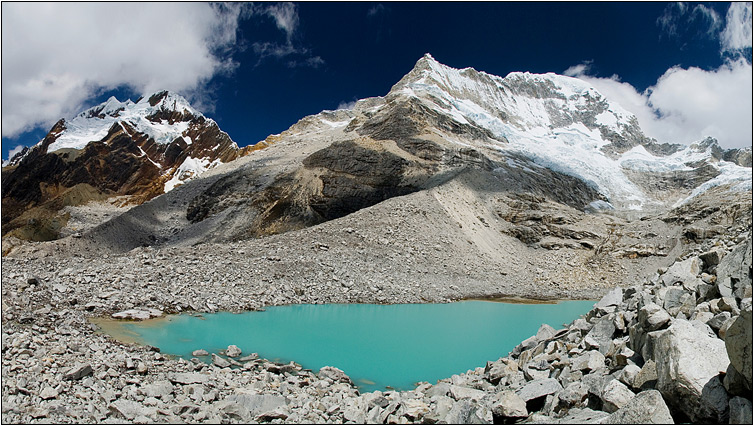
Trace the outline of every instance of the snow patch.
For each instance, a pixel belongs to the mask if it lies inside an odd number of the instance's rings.
[[[173,174],[172,178],[165,183],[164,188],[165,193],[184,183],[197,177],[207,170],[216,166],[221,163],[219,159],[210,162],[209,158],[202,158],[198,159],[191,157],[187,157],[175,171]]]

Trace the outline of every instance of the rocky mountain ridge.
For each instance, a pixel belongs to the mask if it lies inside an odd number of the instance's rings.
[[[582,212],[611,211],[617,215],[637,217],[665,213],[711,189],[739,193],[751,190],[751,169],[738,164],[750,164],[750,150],[723,151],[712,138],[687,146],[656,143],[643,135],[634,116],[609,101],[581,80],[563,76],[514,73],[504,79],[471,69],[457,70],[444,66],[427,55],[384,97],[359,100],[351,110],[326,111],[304,118],[280,134],[269,137],[275,146],[226,165],[166,195],[165,200],[140,206],[92,231],[87,241],[124,251],[140,245],[176,245],[230,241],[296,230],[339,218],[388,199],[438,187],[453,180],[470,181],[490,194],[526,194],[547,199]],[[528,243],[538,242],[549,230],[533,231],[524,224],[515,234]],[[592,247],[599,238],[582,243]]]
[[[67,219],[60,209],[69,205],[76,205],[120,196],[118,203],[139,204],[197,177],[206,170],[251,152],[254,148],[241,149],[215,123],[190,106],[185,99],[173,93],[160,91],[133,101],[120,102],[113,97],[101,104],[87,110],[70,120],[61,119],[52,128],[46,137],[35,146],[16,155],[3,170],[3,234],[10,232],[23,239],[42,240],[55,239]]]

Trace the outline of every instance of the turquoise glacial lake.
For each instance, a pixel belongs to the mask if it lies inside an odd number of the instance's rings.
[[[177,355],[189,359],[193,350],[201,349],[218,353],[232,343],[239,346],[245,355],[256,351],[260,357],[279,362],[294,361],[315,372],[324,366],[335,366],[347,373],[362,391],[383,390],[387,387],[404,390],[412,389],[417,382],[426,381],[433,384],[438,380],[482,366],[489,360],[496,360],[504,356],[523,340],[535,334],[543,322],[557,329],[590,311],[594,301],[564,301],[554,304],[523,304],[482,301],[462,301],[448,304],[409,304],[387,305],[358,304],[295,305],[270,307],[265,310],[239,314],[227,313],[192,315],[172,315],[162,319],[140,322],[119,322],[118,327],[133,340],[159,347],[162,353]]]

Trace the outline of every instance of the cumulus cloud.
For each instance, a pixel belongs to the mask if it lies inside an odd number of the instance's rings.
[[[720,36],[721,45],[724,52],[737,52],[752,48],[752,3],[748,2],[737,2],[731,4],[726,16],[726,25]]]
[[[665,72],[654,85],[641,92],[617,77],[605,78],[596,77],[581,73],[572,75],[588,82],[609,99],[616,102],[635,115],[646,134],[662,142],[690,144],[709,136],[717,138],[721,146],[728,148],[752,146],[752,66],[744,59],[729,61],[717,69],[709,71],[694,67],[686,69],[674,67]]]
[[[246,6],[238,4],[178,3],[32,3],[2,3],[2,57],[3,67],[2,96],[2,137],[12,137],[39,126],[48,126],[57,119],[73,115],[82,109],[83,103],[105,90],[127,87],[142,94],[161,89],[173,90],[200,98],[203,85],[216,74],[233,71],[236,65],[230,57],[236,38],[237,27]]]
[[[750,57],[752,44],[752,3],[732,3],[727,13],[723,29],[723,22],[714,11],[699,4],[692,8],[684,3],[674,3],[667,7],[664,14],[658,19],[658,24],[670,35],[677,34],[680,17],[706,20],[709,30],[705,34],[715,33],[721,44],[721,54],[726,57],[725,61],[718,69],[706,70],[695,67],[683,68],[675,66],[666,71],[654,85],[641,92],[615,75],[608,78],[590,76],[591,61],[569,67],[564,74],[587,81],[610,100],[616,102],[635,115],[646,134],[662,142],[689,144],[709,136],[715,137],[724,148],[752,147],[752,66]]]

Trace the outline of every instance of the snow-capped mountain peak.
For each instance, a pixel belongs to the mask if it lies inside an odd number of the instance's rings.
[[[66,148],[81,149],[90,142],[100,140],[106,136],[111,126],[117,122],[129,123],[130,127],[151,137],[159,144],[167,144],[184,135],[188,129],[190,120],[195,118],[204,117],[201,113],[192,107],[186,99],[179,95],[168,91],[158,91],[142,97],[136,102],[129,100],[122,102],[113,96],[104,102],[81,113],[70,120],[65,120],[63,124],[64,129],[53,143],[48,146],[47,152],[52,152]]]
[[[413,99],[429,109],[450,118],[460,125],[468,125],[487,130],[493,137],[485,142],[473,142],[481,148],[493,149],[503,154],[525,155],[540,166],[580,178],[602,193],[618,208],[638,209],[657,202],[655,195],[647,193],[646,185],[640,185],[628,176],[641,163],[640,169],[660,173],[675,170],[691,170],[690,163],[704,161],[719,174],[718,182],[739,181],[738,166],[727,167],[718,155],[713,156],[709,143],[686,146],[665,144],[661,145],[643,133],[636,117],[616,102],[610,100],[588,83],[580,79],[551,73],[511,72],[504,78],[470,68],[456,69],[442,64],[426,53],[410,72],[399,81],[385,98],[386,102]]]

